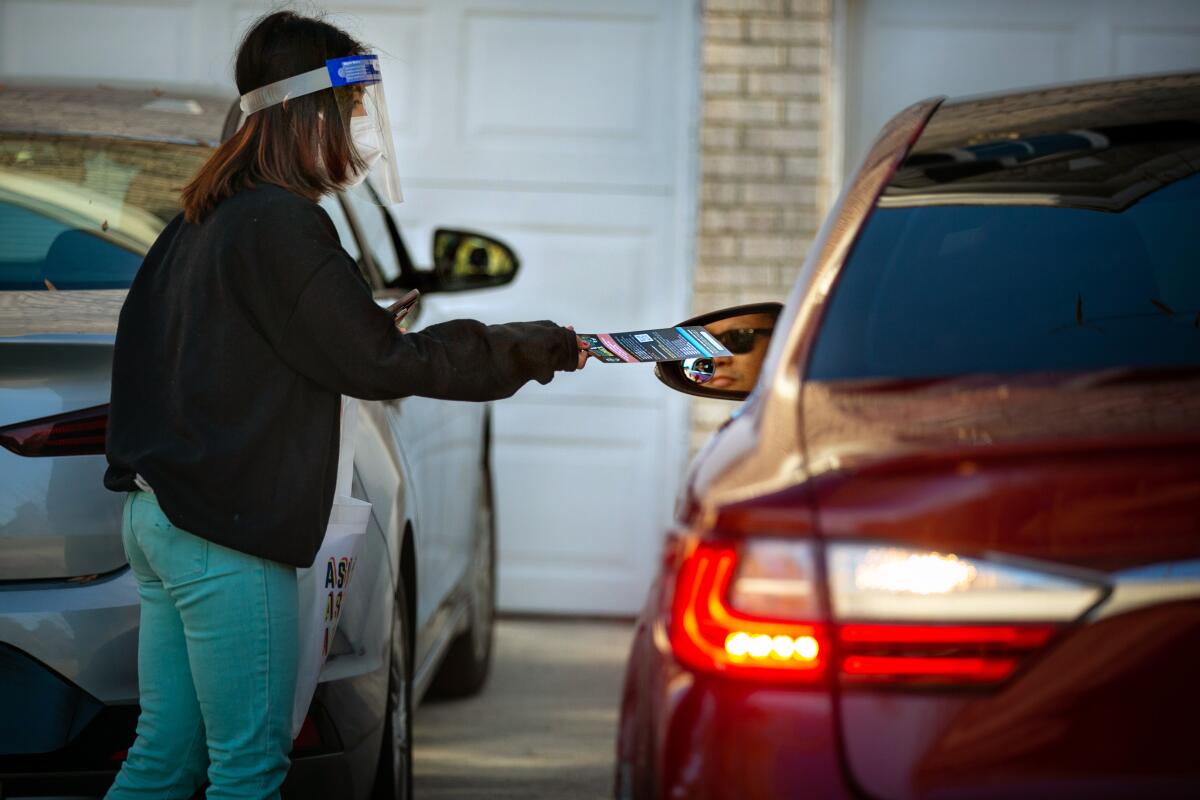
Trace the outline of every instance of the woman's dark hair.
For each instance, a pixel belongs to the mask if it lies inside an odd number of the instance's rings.
[[[182,192],[183,213],[186,221],[198,224],[218,203],[243,188],[264,183],[278,185],[314,200],[341,187],[353,170],[366,168],[347,134],[347,123],[353,107],[352,95],[348,89],[327,89],[300,96],[250,114],[240,128],[214,152]],[[235,79],[241,94],[325,65],[327,59],[365,53],[363,45],[333,24],[281,10],[260,18],[245,35],[236,54]]]

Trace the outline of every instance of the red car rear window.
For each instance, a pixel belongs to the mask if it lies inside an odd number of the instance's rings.
[[[1162,119],[1148,121],[1063,119],[1061,129],[1010,133],[995,141],[952,143],[934,119],[872,213],[835,288],[808,367],[809,379],[914,378],[984,373],[1200,366],[1200,224],[1200,121],[1177,116],[1188,104],[1164,105]],[[1189,110],[1200,108],[1200,98],[1193,98]]]

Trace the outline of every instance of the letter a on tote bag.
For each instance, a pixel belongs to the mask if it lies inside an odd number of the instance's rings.
[[[334,502],[323,542],[311,567],[298,569],[299,654],[296,687],[293,704],[292,737],[297,736],[307,713],[338,624],[351,583],[359,551],[364,538],[371,508],[370,504],[350,496],[353,471],[354,439],[357,426],[358,400],[343,397],[338,471]]]

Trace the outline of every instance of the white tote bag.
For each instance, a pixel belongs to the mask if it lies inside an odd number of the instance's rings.
[[[322,544],[311,567],[298,569],[298,661],[297,680],[293,703],[292,738],[299,734],[317,685],[319,676],[335,634],[346,595],[349,590],[357,558],[365,535],[371,508],[370,503],[350,497],[353,472],[354,439],[357,426],[358,400],[343,397],[341,421],[339,462],[333,507]]]

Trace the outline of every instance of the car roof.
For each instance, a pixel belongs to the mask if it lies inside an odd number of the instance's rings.
[[[192,87],[154,85],[130,83],[73,83],[61,80],[17,79],[0,79],[0,131],[98,136],[213,146],[219,144],[225,120],[235,97]]]
[[[942,104],[934,113],[879,200],[879,207],[898,207],[994,203],[1062,206],[1119,212],[1158,189],[1192,174],[1200,157],[1200,73],[1184,73],[1066,85],[952,101]]]
[[[923,133],[919,144],[926,148],[972,144],[991,133],[997,137],[1017,131],[1030,134],[1144,123],[1157,120],[1178,119],[1200,120],[1200,72],[1186,72],[1095,81],[1086,81],[951,99],[942,104]]]

